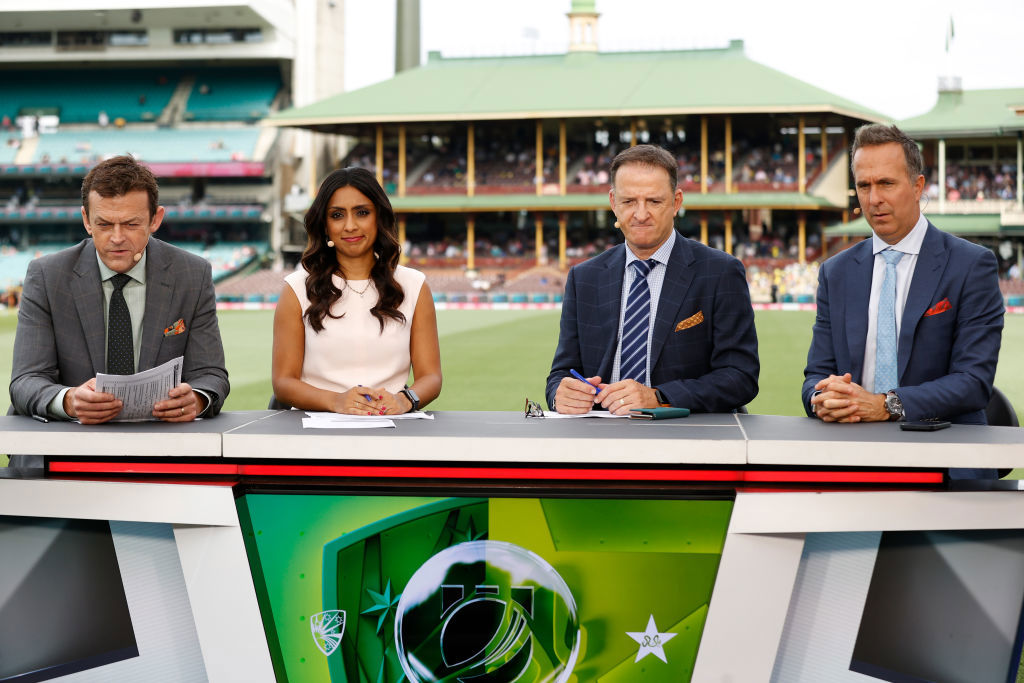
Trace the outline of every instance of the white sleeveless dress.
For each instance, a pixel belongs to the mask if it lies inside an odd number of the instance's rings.
[[[372,280],[349,281],[348,287],[344,287],[344,280],[338,275],[333,276],[335,286],[342,288],[342,295],[330,309],[334,316],[345,314],[340,318],[324,317],[324,329],[316,334],[304,317],[305,341],[301,380],[321,389],[344,392],[355,386],[382,387],[393,393],[400,391],[409,379],[411,361],[410,350],[411,329],[415,308],[425,277],[421,272],[399,265],[394,276],[404,291],[404,298],[399,310],[405,315],[405,324],[387,318],[382,332],[378,320],[369,313],[377,302],[378,294]],[[306,271],[301,268],[284,278],[297,297],[304,315],[310,305],[305,288]],[[361,295],[352,290],[363,291],[364,286],[366,291]]]

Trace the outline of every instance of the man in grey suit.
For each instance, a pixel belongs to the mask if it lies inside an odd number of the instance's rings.
[[[151,237],[163,220],[164,208],[158,205],[158,187],[153,173],[130,157],[120,156],[101,162],[89,172],[82,183],[82,220],[90,238],[68,249],[32,261],[24,283],[14,347],[10,396],[15,413],[55,419],[77,419],[84,424],[102,423],[115,418],[123,406],[112,394],[96,392],[96,373],[127,374],[155,367],[183,355],[182,383],[151,407],[153,418],[170,422],[185,422],[218,414],[230,389],[217,319],[210,263],[200,257]],[[12,459],[12,465],[29,465]]]

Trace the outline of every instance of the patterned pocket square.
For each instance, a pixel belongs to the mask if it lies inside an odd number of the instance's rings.
[[[179,319],[164,330],[163,333],[165,337],[178,335],[184,333],[186,329],[183,319]]]
[[[924,313],[924,317],[927,317],[944,313],[952,308],[948,298],[944,298]]]
[[[695,314],[679,322],[675,328],[676,332],[694,327],[704,322],[704,318],[702,309]]]

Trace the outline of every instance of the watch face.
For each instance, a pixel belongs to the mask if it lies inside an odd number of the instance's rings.
[[[894,416],[902,416],[903,410],[901,401],[897,394],[887,394],[885,401],[885,406],[888,413]]]

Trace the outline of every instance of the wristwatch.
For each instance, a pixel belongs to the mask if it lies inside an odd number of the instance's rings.
[[[410,412],[418,411],[420,406],[420,401],[418,395],[409,386],[405,386],[400,392],[408,399],[411,405]]]
[[[660,406],[664,407],[671,405],[667,398],[660,389],[654,388],[656,395],[656,399]]]
[[[905,414],[903,405],[901,400],[897,394],[891,390],[885,395],[885,408],[889,415],[889,420],[900,420],[904,419]]]

